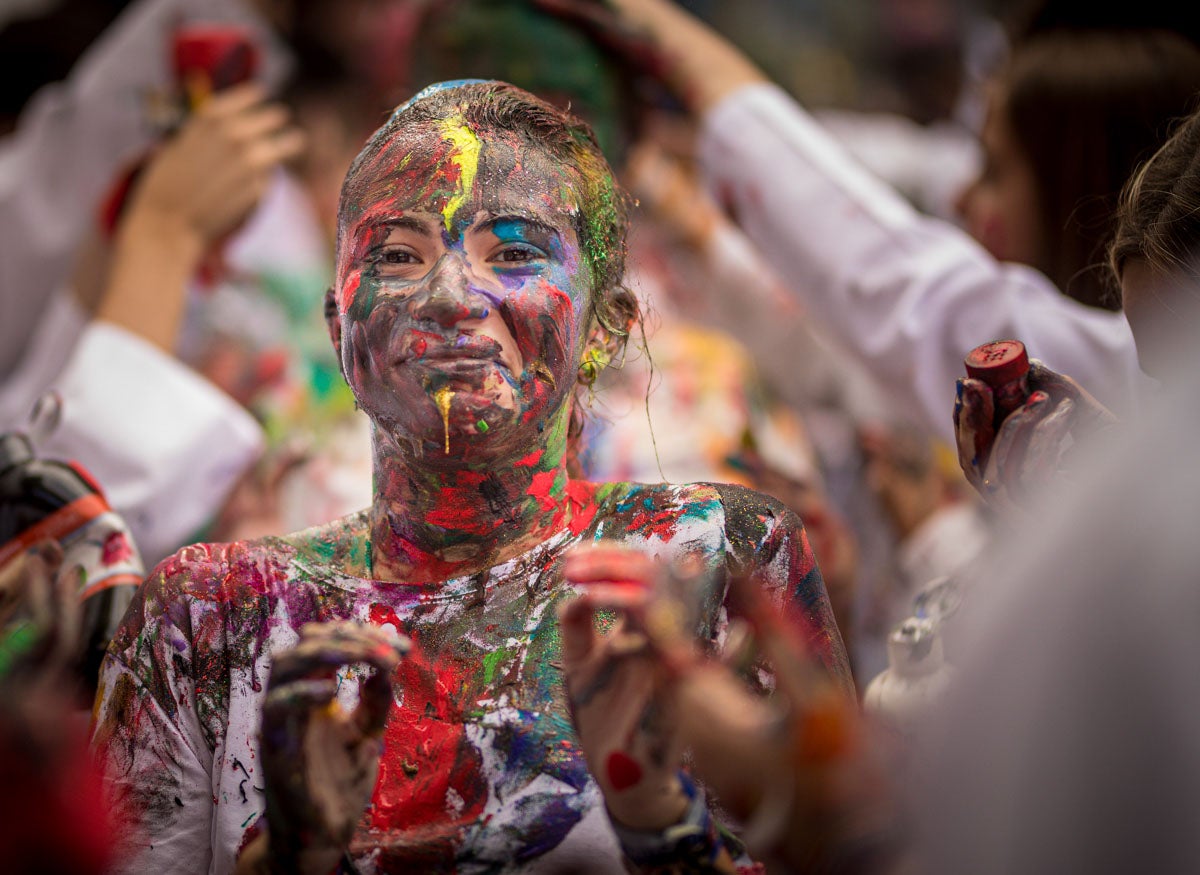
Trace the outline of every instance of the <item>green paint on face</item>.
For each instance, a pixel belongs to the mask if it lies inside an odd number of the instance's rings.
[[[481,433],[486,433],[489,429],[489,427],[485,420],[480,419],[476,424],[477,431]]]

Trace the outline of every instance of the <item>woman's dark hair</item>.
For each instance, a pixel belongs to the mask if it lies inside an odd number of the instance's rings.
[[[1114,214],[1120,191],[1138,163],[1152,155],[1177,119],[1191,111],[1200,88],[1200,49],[1178,34],[1160,30],[1124,31],[1085,31],[1059,30],[1034,35],[1016,49],[1004,79],[1008,120],[1017,144],[1031,164],[1038,188],[1041,220],[1047,236],[1035,266],[1045,273],[1069,296],[1089,305],[1119,309],[1119,301],[1111,294],[1104,262],[1105,244],[1111,238]]]
[[[627,236],[631,198],[619,187],[590,127],[580,119],[512,85],[497,81],[471,82],[431,87],[396,109],[387,122],[375,132],[349,169],[342,189],[339,215],[352,198],[361,170],[372,165],[394,136],[407,127],[454,118],[477,133],[510,132],[544,151],[553,161],[573,172],[579,204],[574,226],[589,266],[592,280],[592,297],[587,329],[598,323],[606,335],[602,347],[588,350],[579,372],[580,389],[588,389],[606,363],[622,353],[632,326],[640,317],[638,301],[624,283]],[[575,439],[583,428],[582,405],[577,403],[572,415],[571,436]]]
[[[1108,262],[1118,281],[1129,259],[1142,259],[1155,273],[1172,274],[1184,273],[1200,279],[1200,116],[1198,110],[1182,122],[1168,141],[1137,171],[1123,192],[1117,214],[1116,229],[1109,251]]]

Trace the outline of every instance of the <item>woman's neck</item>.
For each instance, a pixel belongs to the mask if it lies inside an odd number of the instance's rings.
[[[374,441],[375,498],[370,511],[370,572],[375,579],[413,583],[432,583],[482,572],[532,548],[563,528],[570,518],[570,504],[567,500],[566,437],[569,409],[562,410],[557,421],[536,434],[536,441],[526,442],[518,452],[477,453],[448,465],[401,450],[390,437],[377,429]]]

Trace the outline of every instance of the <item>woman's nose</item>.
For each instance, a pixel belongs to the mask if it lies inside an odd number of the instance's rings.
[[[465,260],[457,253],[446,253],[439,258],[428,275],[424,292],[414,299],[414,314],[419,318],[433,321],[443,328],[450,328],[465,320],[485,318],[488,312],[489,301],[481,292],[473,287]]]

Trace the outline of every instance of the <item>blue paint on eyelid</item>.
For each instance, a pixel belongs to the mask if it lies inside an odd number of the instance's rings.
[[[512,242],[520,242],[543,253],[549,247],[551,251],[545,254],[559,254],[555,239],[550,234],[550,239],[536,243],[532,242],[530,238],[530,232],[536,227],[530,222],[515,217],[497,220],[492,226],[492,231],[501,243]],[[514,268],[520,265],[514,263]]]

